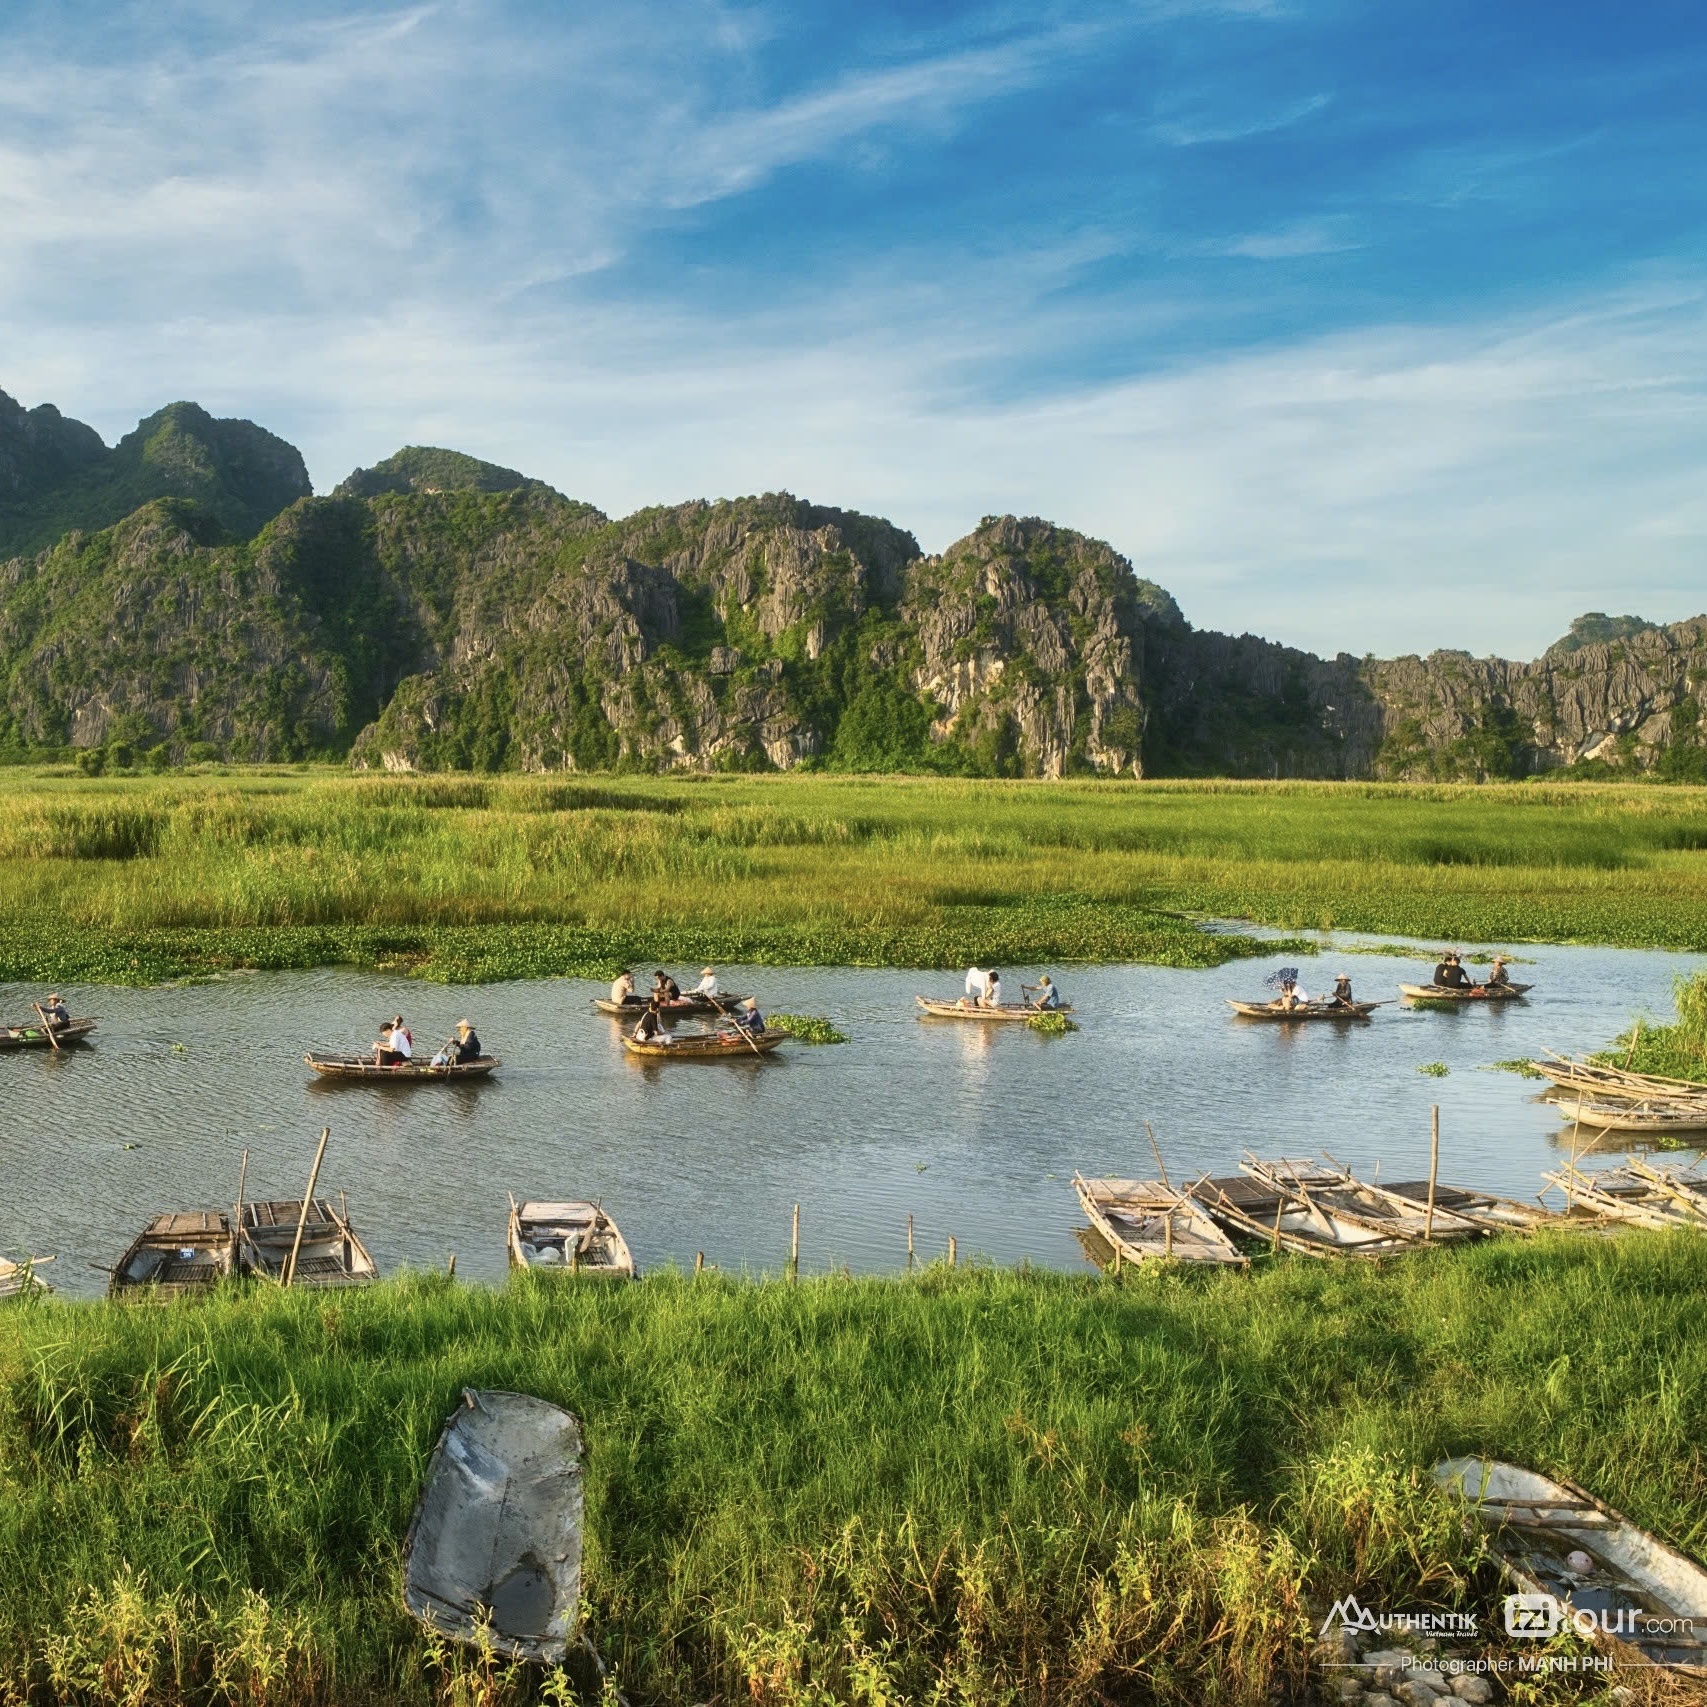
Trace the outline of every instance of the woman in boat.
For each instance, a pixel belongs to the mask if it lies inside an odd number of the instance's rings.
[[[71,1017],[59,993],[50,993],[41,1007],[42,1017],[50,1030],[57,1030],[71,1024]]]
[[[981,1006],[993,1009],[1001,1007],[1001,984],[999,971],[993,969],[986,974],[986,991]]]
[[[1336,975],[1331,998],[1333,1005],[1344,1008],[1356,1007],[1349,975],[1342,972]]]
[[[470,1021],[464,1019],[458,1022],[455,1038],[447,1049],[450,1065],[465,1065],[478,1060],[483,1052],[480,1040]]]
[[[737,1024],[750,1033],[763,1033],[766,1029],[766,1021],[759,1009],[756,997],[749,997],[742,1003],[733,1016]]]
[[[1033,993],[1036,999],[1028,1005],[1040,1010],[1052,1010],[1058,1008],[1061,1004],[1059,991],[1048,974],[1043,974]],[[1026,992],[1026,987],[1022,985],[1022,997]]]
[[[635,1042],[667,1044],[672,1040],[662,1024],[660,999],[655,993],[649,1000],[632,1033]]]
[[[693,992],[694,995],[708,1000],[716,998],[718,991],[718,984],[714,968],[708,966],[702,969],[701,977]]]
[[[378,1066],[399,1066],[407,1064],[412,1056],[412,1035],[405,1026],[402,1015],[397,1015],[382,1031],[381,1037],[375,1046],[375,1061]]]
[[[609,998],[612,1003],[619,1006],[625,1005],[631,1001],[636,993],[632,969],[623,969],[612,983]]]
[[[1511,981],[1504,956],[1496,954],[1493,959],[1491,970],[1484,987],[1490,990],[1509,988]]]
[[[1437,987],[1449,989],[1467,989],[1472,987],[1470,980],[1463,970],[1458,952],[1447,950],[1434,972],[1433,981]]]

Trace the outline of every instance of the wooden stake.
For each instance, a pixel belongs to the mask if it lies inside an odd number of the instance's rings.
[[[240,1237],[245,1190],[247,1165],[250,1153],[247,1146],[242,1152],[240,1164],[240,1173],[234,1215],[236,1228]]]
[[[1164,1255],[1171,1258],[1173,1251],[1173,1227],[1172,1220],[1175,1206],[1169,1206],[1164,1213]]]
[[[290,1253],[280,1284],[286,1289],[293,1284],[301,1245],[320,1169],[329,1138],[329,1127],[322,1129],[308,1183],[307,1192],[303,1201]]]
[[[914,1267],[914,1217],[910,1212],[907,1218],[907,1264],[909,1271]]]
[[[1425,1242],[1431,1241],[1435,1205],[1439,1150],[1439,1105],[1431,1105],[1431,1156],[1424,1235]]]
[[[694,1273],[697,1275],[703,1272],[704,1266],[704,1252],[699,1250],[696,1254]]]
[[[951,1268],[957,1265],[957,1244],[955,1236],[950,1235],[948,1241],[948,1261]]]
[[[31,1003],[42,1023],[52,1047],[56,1052],[61,1050],[61,1046],[52,1027],[39,1003]]]
[[[790,1276],[791,1280],[798,1280],[800,1206],[798,1202],[793,1206],[791,1243]]]
[[[1625,1070],[1629,1071],[1639,1039],[1641,1026],[1641,1019],[1638,1015],[1633,1026],[1632,1039],[1625,1065]]]
[[[1281,1220],[1285,1199],[1283,1194],[1278,1197],[1271,1243],[1271,1254],[1277,1255],[1280,1247],[1280,1240]]]
[[[450,1278],[454,1278],[456,1270],[456,1253],[453,1251],[449,1256],[447,1264],[447,1274]]]

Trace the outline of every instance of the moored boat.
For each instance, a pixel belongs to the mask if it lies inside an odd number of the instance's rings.
[[[1457,988],[1433,984],[1419,985],[1401,983],[1399,987],[1402,995],[1411,1001],[1465,1002],[1515,1000],[1524,997],[1534,986],[1526,983],[1512,983],[1501,986],[1476,985],[1465,988]]]
[[[165,1297],[208,1291],[236,1271],[236,1238],[229,1215],[222,1211],[193,1211],[157,1214],[151,1218],[111,1271],[108,1292],[111,1297],[142,1294]]]
[[[1295,1190],[1276,1185],[1272,1180],[1242,1174],[1194,1181],[1186,1190],[1228,1233],[1277,1249],[1324,1258],[1347,1255],[1377,1256],[1414,1248],[1416,1243],[1407,1233],[1380,1231],[1334,1211]]]
[[[51,1037],[47,1027],[37,1020],[0,1025],[0,1050],[26,1048],[51,1049],[81,1042],[95,1029],[97,1022],[94,1017],[75,1017],[65,1025],[54,1029]]]
[[[1434,1467],[1435,1482],[1469,1502],[1480,1521],[1492,1530],[1491,1543],[1509,1577],[1523,1593],[1552,1599],[1528,1610],[1540,1621],[1516,1635],[1549,1635],[1560,1614],[1596,1645],[1649,1666],[1700,1672],[1707,1662],[1707,1572],[1574,1483],[1499,1461],[1463,1457],[1446,1459]]]
[[[1615,1101],[1634,1102],[1656,1099],[1680,1101],[1707,1100],[1707,1083],[1634,1072],[1604,1063],[1561,1057],[1530,1061],[1528,1067],[1551,1082],[1555,1091],[1567,1091]]]
[[[1610,1219],[1656,1229],[1678,1228],[1707,1229],[1707,1197],[1677,1190],[1671,1181],[1656,1179],[1652,1168],[1631,1164],[1593,1171],[1568,1162],[1556,1170],[1543,1173],[1543,1179],[1564,1192],[1568,1204],[1585,1206]]]
[[[1566,1223],[1567,1217],[1537,1203],[1511,1199],[1478,1190],[1437,1181],[1432,1189],[1436,1209],[1446,1209],[1459,1218],[1478,1224],[1490,1232],[1529,1232],[1541,1227]],[[1384,1183],[1382,1190],[1426,1209],[1430,1194],[1430,1182],[1426,1179]]]
[[[1263,1159],[1248,1155],[1241,1163],[1242,1170],[1344,1221],[1388,1237],[1420,1243],[1427,1241],[1453,1241],[1482,1236],[1487,1230],[1475,1221],[1460,1217],[1440,1203],[1437,1193],[1432,1216],[1425,1201],[1420,1205],[1388,1188],[1360,1181],[1337,1163],[1290,1157]]]
[[[779,1030],[768,1029],[755,1033],[737,1031],[702,1033],[673,1037],[669,1041],[655,1040],[642,1041],[626,1035],[621,1040],[624,1051],[635,1058],[661,1060],[747,1060],[773,1052],[790,1034]]]
[[[377,1278],[377,1266],[346,1217],[323,1198],[312,1200],[306,1221],[302,1220],[303,1200],[249,1202],[242,1205],[238,1255],[244,1272],[294,1286],[329,1288],[366,1284]],[[291,1256],[301,1222],[301,1243],[292,1269]]]
[[[1227,1002],[1240,1017],[1267,1021],[1290,1022],[1317,1020],[1347,1021],[1365,1019],[1383,1002],[1357,1002],[1346,1004],[1328,1001],[1318,1001],[1288,1005],[1278,1000],[1262,1003],[1257,1003],[1228,998]]]
[[[310,1052],[303,1058],[318,1078],[354,1082],[400,1084],[477,1080],[491,1075],[501,1063],[496,1057],[482,1056],[470,1062],[435,1067],[427,1063],[411,1061],[395,1065],[379,1065],[366,1056],[318,1054]]]
[[[1023,1004],[1002,1004],[996,1007],[982,1007],[918,996],[914,999],[926,1016],[980,1022],[1026,1022],[1048,1013],[1072,1014],[1072,1004],[1062,1003],[1051,1009],[1040,1008]]]
[[[1630,1103],[1574,1100],[1567,1098],[1559,1101],[1558,1108],[1563,1117],[1588,1129],[1662,1137],[1675,1134],[1693,1134],[1707,1131],[1707,1103],[1662,1102],[1651,1100]]]
[[[1116,1179],[1087,1179],[1076,1173],[1073,1186],[1090,1224],[1121,1260],[1130,1263],[1159,1260],[1248,1264],[1247,1259],[1203,1207],[1192,1198],[1157,1181]]]
[[[23,1297],[51,1290],[47,1282],[41,1279],[37,1271],[45,1264],[52,1261],[51,1257],[26,1259],[18,1261],[0,1257],[0,1301]]]
[[[660,1012],[668,1018],[706,1016],[728,1011],[749,999],[746,995],[719,993],[714,999],[689,992],[676,1000],[660,1003]],[[613,1017],[637,1017],[649,1007],[649,997],[637,994],[619,1003],[605,997],[595,998],[592,1004],[597,1011]]]
[[[629,1246],[613,1219],[595,1202],[530,1200],[519,1203],[511,1196],[507,1242],[511,1267],[634,1279],[636,1268]]]
[[[505,1659],[561,1665],[579,1620],[583,1516],[583,1478],[580,1428],[574,1416],[536,1397],[504,1392],[466,1390],[434,1449],[403,1549],[404,1600],[408,1611],[435,1631]]]

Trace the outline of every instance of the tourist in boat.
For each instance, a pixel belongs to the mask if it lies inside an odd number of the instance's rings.
[[[986,1008],[993,1009],[1001,1007],[1001,984],[999,970],[990,970],[986,978],[986,992],[981,1005]]]
[[[393,1067],[407,1064],[412,1056],[412,1035],[406,1027],[402,1015],[397,1015],[382,1031],[381,1039],[375,1045],[376,1065]]]
[[[41,1007],[42,1017],[50,1030],[60,1030],[71,1023],[71,1017],[59,993],[50,993]]]
[[[635,987],[632,969],[623,969],[611,985],[609,998],[612,1003],[621,1006],[630,1003],[635,995]]]
[[[672,1041],[662,1022],[662,1009],[659,997],[654,993],[640,1017],[632,1034],[636,1041],[646,1043],[667,1044]]]
[[[1473,987],[1461,964],[1457,951],[1447,951],[1435,969],[1433,981],[1437,987],[1448,989],[1468,989]]]
[[[681,999],[681,991],[678,983],[662,969],[657,969],[654,978],[652,996],[661,1003],[674,1003]]]
[[[1288,1010],[1309,1005],[1310,999],[1307,992],[1294,975],[1283,980],[1280,986],[1280,1001],[1282,1006]]]
[[[1484,987],[1490,990],[1502,990],[1508,988],[1511,983],[1505,957],[1496,954],[1493,959],[1491,970]]]
[[[1356,1007],[1349,975],[1342,972],[1336,975],[1331,998],[1333,1005],[1344,1008]]]
[[[988,990],[989,974],[974,965],[969,968],[965,977],[963,997],[958,1000],[957,1005],[963,1007],[975,1007],[984,1005]]]
[[[718,983],[714,968],[708,966],[702,969],[701,977],[693,992],[695,996],[714,1001],[718,994]]]
[[[1039,984],[1030,992],[1036,997],[1029,1005],[1040,1010],[1053,1010],[1061,1006],[1061,1001],[1059,991],[1048,974],[1040,976]],[[1028,987],[1022,985],[1022,997],[1027,993]]]

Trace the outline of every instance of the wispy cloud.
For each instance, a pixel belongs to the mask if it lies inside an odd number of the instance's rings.
[[[1170,145],[1183,148],[1237,142],[1282,131],[1301,123],[1329,105],[1332,96],[1320,91],[1269,110],[1229,112],[1206,101],[1182,112],[1177,108],[1166,116],[1159,116],[1152,126],[1152,134]]]

